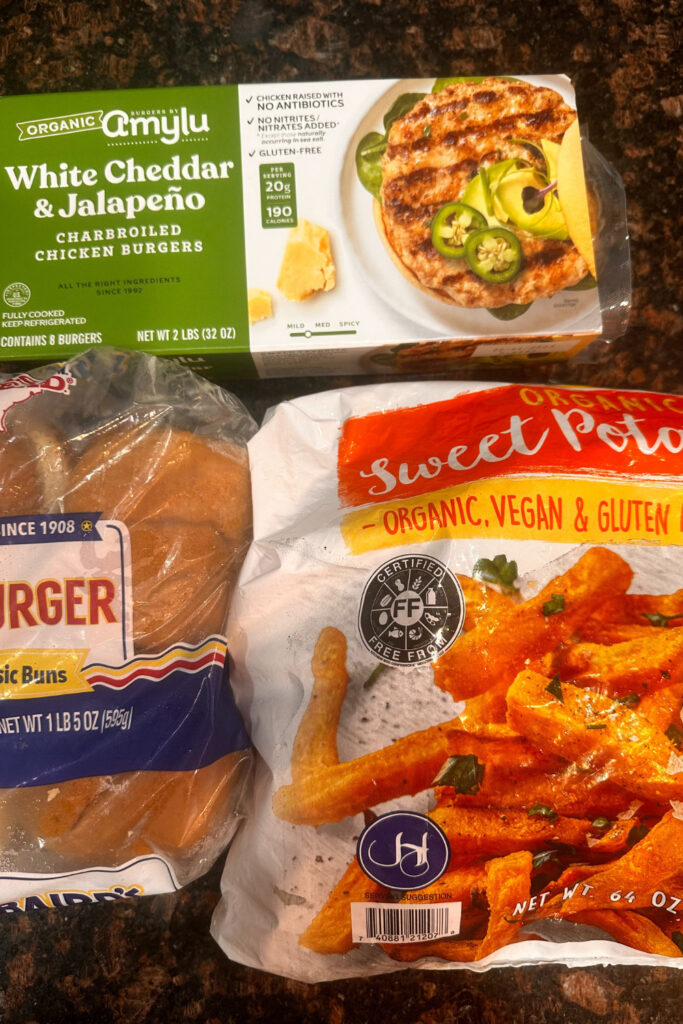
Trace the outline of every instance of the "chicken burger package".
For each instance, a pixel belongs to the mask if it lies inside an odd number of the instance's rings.
[[[375,974],[412,966],[441,969],[466,965],[474,969],[545,962],[683,965],[683,398],[656,393],[443,382],[404,383],[326,392],[279,405],[250,443],[255,537],[242,569],[228,630],[238,701],[259,756],[251,811],[229,854],[212,932],[231,959],[309,982]]]
[[[235,398],[184,369],[151,356],[102,349],[41,369],[0,378],[0,758],[0,911],[10,913],[118,899],[175,889],[208,869],[232,835],[251,754],[227,679],[225,625],[229,596],[250,536],[251,510],[246,443],[255,425]]]

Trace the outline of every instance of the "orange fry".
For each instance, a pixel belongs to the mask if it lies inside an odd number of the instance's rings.
[[[475,959],[479,960],[512,941],[522,926],[523,916],[514,921],[511,916],[516,904],[526,903],[530,895],[532,860],[532,854],[527,851],[521,851],[488,862],[486,866],[486,886],[490,909],[490,915],[486,935],[481,944]]]
[[[678,766],[678,753],[667,737],[644,717],[626,706],[599,694],[565,683],[561,685],[562,700],[548,690],[550,679],[531,670],[519,673],[508,693],[508,715],[511,726],[527,737],[542,750],[574,762],[583,770],[601,771],[616,784],[647,800],[664,803],[671,799],[683,801],[683,772]]]
[[[640,594],[624,594],[613,597],[602,605],[594,614],[594,618],[606,623],[627,623],[648,626],[647,615],[661,615],[674,620],[674,625],[678,626],[683,625],[683,588],[673,593],[660,595]]]
[[[473,735],[495,737],[499,738],[508,737],[514,737],[519,735],[507,724],[507,710],[506,697],[508,686],[507,681],[493,686],[485,692],[467,700],[465,708],[459,717],[464,728]]]
[[[435,957],[453,962],[470,963],[478,959],[478,953],[481,946],[481,940],[461,940],[445,938],[423,942],[396,944],[381,944],[381,948],[394,960],[398,962],[414,962],[427,957]]]
[[[652,908],[652,894],[660,889],[674,897],[683,890],[680,851],[683,840],[683,822],[668,812],[650,831],[645,837],[620,858],[584,877],[573,886],[569,883],[534,916],[571,915],[585,910],[614,909],[617,902],[625,910],[636,910],[640,908]],[[614,893],[621,894],[615,902]]]
[[[610,596],[627,589],[632,577],[632,570],[621,557],[607,549],[591,548],[567,572],[551,581],[536,597],[483,620],[472,631],[461,636],[434,665],[434,680],[437,686],[450,693],[456,699],[465,699],[481,693],[495,684],[511,683],[518,671],[530,660],[537,659],[560,643],[568,640],[579,624]]]
[[[277,816],[294,824],[318,825],[339,820],[402,795],[413,795],[431,786],[436,775],[450,755],[474,754],[480,762],[488,764],[517,764],[521,767],[552,765],[556,761],[539,754],[525,740],[503,739],[481,739],[462,730],[454,720],[413,733],[398,740],[393,744],[350,761],[322,769],[279,789],[273,796],[273,810]]]
[[[579,685],[590,686],[604,693],[617,693],[634,692],[640,694],[678,683],[683,675],[683,630],[651,630],[649,635],[609,646],[592,643],[579,643],[559,650],[553,659],[552,672]]]
[[[354,946],[351,923],[351,903],[377,899],[388,894],[388,890],[380,886],[369,878],[362,870],[354,857],[322,908],[300,937],[299,944],[320,954],[340,954],[348,952]]]
[[[547,817],[529,815],[526,811],[514,809],[467,808],[456,805],[440,805],[430,813],[430,817],[443,829],[453,848],[472,856],[501,856],[509,853],[545,849],[557,844],[583,848],[598,844],[607,838],[596,836],[591,820],[584,818],[572,818],[558,815],[552,821]],[[610,838],[602,848],[605,852],[624,848],[633,822],[616,822],[609,831]]]
[[[591,618],[576,630],[576,637],[581,641],[608,646],[638,639],[651,638],[658,632],[652,625],[643,625],[631,623],[605,623],[596,618]],[[670,628],[666,632],[673,632],[674,630]]]
[[[600,928],[623,944],[650,953],[671,957],[682,957],[683,953],[670,938],[668,938],[660,928],[646,917],[630,911],[618,911],[606,910],[585,910],[574,915],[567,920]]]
[[[461,586],[465,600],[465,613],[464,630],[470,630],[489,615],[495,616],[514,606],[512,598],[498,592],[484,583],[466,576],[458,575],[457,578]]]
[[[456,794],[451,787],[443,786],[436,790],[438,803],[452,803],[472,807],[528,808],[535,804],[543,804],[553,807],[558,814],[574,817],[588,817],[592,819],[603,816],[613,818],[628,808],[633,799],[631,794],[593,773],[579,772],[563,764],[560,771],[518,770],[515,765],[504,766],[486,766],[481,786],[476,794]]]
[[[680,728],[681,724],[680,713],[683,700],[683,683],[678,683],[677,685],[661,689],[651,694],[646,695],[634,708],[662,732],[666,732],[672,723]]]
[[[333,627],[326,627],[321,632],[317,641],[312,661],[314,684],[310,700],[299,725],[293,746],[291,762],[292,776],[295,780],[316,769],[338,763],[337,732],[340,713],[346,693],[349,679],[346,669],[346,655],[347,645],[345,635]]]

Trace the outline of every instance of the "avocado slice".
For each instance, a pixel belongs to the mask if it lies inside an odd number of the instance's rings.
[[[565,220],[559,201],[554,192],[549,194],[551,200],[546,214],[534,227],[532,233],[538,237],[551,238],[559,240],[567,240],[570,238]]]
[[[541,144],[547,167],[547,173],[549,182],[553,182],[557,180],[557,167],[560,148],[560,145],[551,141],[552,140],[542,139]]]
[[[469,183],[462,195],[461,201],[479,211],[486,219],[490,226],[503,226],[508,219],[508,215],[496,199],[496,191],[498,184],[502,177],[517,165],[517,160],[513,158],[496,163],[487,169],[481,168],[478,174]]]
[[[472,207],[482,214],[490,224],[491,218],[492,202],[486,174],[485,170],[482,174],[481,170],[469,183],[466,188],[461,197],[461,202]]]
[[[509,172],[517,168],[518,162],[516,158],[510,158],[492,165],[487,171],[489,186],[491,192],[494,214],[499,223],[503,224],[509,220],[508,216],[497,197],[496,192],[500,180]]]
[[[533,210],[525,200],[524,189],[532,189],[540,192],[547,187],[548,183],[547,179],[533,168],[525,168],[510,172],[504,175],[498,184],[496,194],[498,201],[512,223],[518,227],[533,234],[537,234],[537,226],[545,219],[553,204],[553,193],[547,193],[542,199],[543,205],[537,210]]]

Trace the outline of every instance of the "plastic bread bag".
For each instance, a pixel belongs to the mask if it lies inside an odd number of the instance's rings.
[[[251,509],[246,444],[255,427],[246,410],[228,393],[170,362],[143,355],[102,348],[62,363],[0,379],[0,788],[0,910],[11,912],[173,890],[206,870],[232,837],[252,754],[227,679],[225,625],[230,594],[251,534]]]
[[[363,387],[304,397],[277,406],[250,444],[255,537],[241,572],[228,630],[238,701],[259,757],[251,812],[229,852],[212,932],[231,959],[300,980],[318,981],[388,972],[404,967],[484,969],[542,962],[683,964],[683,487],[683,398],[654,393],[446,382],[417,382]]]

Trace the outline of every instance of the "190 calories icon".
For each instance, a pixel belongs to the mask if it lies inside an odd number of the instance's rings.
[[[357,846],[357,855],[360,866],[367,876],[379,884],[391,889],[406,890],[421,889],[433,883],[446,871],[450,858],[450,845],[444,832],[437,824],[423,814],[410,811],[392,811],[380,816],[368,825],[361,834]]]

